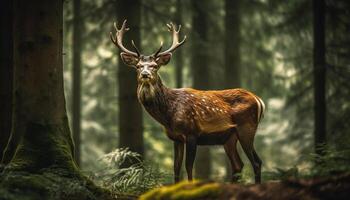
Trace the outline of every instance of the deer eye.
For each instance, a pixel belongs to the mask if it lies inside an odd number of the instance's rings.
[[[153,70],[157,70],[158,68],[158,64],[157,66],[156,64],[149,67]]]

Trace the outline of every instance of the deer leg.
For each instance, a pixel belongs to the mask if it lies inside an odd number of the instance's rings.
[[[180,177],[180,173],[183,159],[184,147],[184,143],[176,141],[174,143],[174,176],[175,183],[177,183],[179,181]]]
[[[253,133],[253,131],[246,131],[238,130],[238,138],[241,145],[250,162],[252,165],[254,171],[255,177],[255,183],[260,183],[261,181],[261,165],[262,163],[255,150],[253,144],[255,132],[255,129]]]
[[[258,176],[255,181],[258,183],[262,182],[261,181],[261,171],[262,161],[256,152],[256,151],[253,146],[253,153],[254,159],[258,164],[258,171],[257,169]]]
[[[224,145],[224,149],[230,161],[231,166],[232,170],[232,182],[237,182],[240,178],[240,174],[242,170],[243,166],[243,163],[237,151],[237,145],[236,147],[237,142],[237,138],[238,139],[236,134],[233,134],[229,139]]]
[[[196,147],[197,149],[196,138],[193,136],[188,136],[186,142],[186,161],[185,166],[186,164],[186,169],[188,177],[188,180],[191,181],[193,177],[192,175],[192,171],[195,158],[196,154]]]
[[[256,152],[255,149],[253,151],[254,159],[258,162],[260,166],[262,165],[262,161]]]

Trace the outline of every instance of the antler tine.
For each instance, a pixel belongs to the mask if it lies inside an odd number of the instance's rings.
[[[168,28],[168,31],[171,31],[172,27],[172,23],[171,22],[167,24],[166,24]]]
[[[173,51],[179,47],[185,42],[186,38],[186,36],[184,36],[184,38],[180,43],[179,40],[179,34],[181,27],[181,25],[180,24],[178,30],[176,30],[176,25],[174,25],[171,21],[168,25],[167,23],[168,31],[172,32],[172,37],[173,39],[171,47],[167,50],[163,52],[159,53],[162,47],[153,55],[158,56],[160,56],[169,53],[173,52]]]
[[[115,36],[114,38],[112,32],[110,32],[110,36],[112,41],[120,50],[124,52],[135,56],[139,56],[140,54],[138,50],[134,44],[133,45],[137,53],[136,53],[125,48],[122,42],[123,37],[124,33],[128,31],[129,29],[130,28],[126,28],[126,24],[127,20],[124,20],[122,25],[120,29],[119,30],[115,21],[114,23],[114,27],[116,31]],[[132,42],[133,44],[133,41]]]
[[[158,55],[161,51],[163,47],[163,41],[161,41],[159,49],[156,51],[157,52],[153,54],[153,57],[157,57]]]
[[[132,43],[132,45],[137,54],[137,56],[140,56],[141,55],[140,52],[136,46],[133,40],[131,41]]]

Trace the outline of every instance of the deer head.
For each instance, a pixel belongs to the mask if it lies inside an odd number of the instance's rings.
[[[176,26],[173,23],[167,24],[168,30],[172,33],[173,41],[171,47],[167,50],[162,52],[162,41],[159,49],[154,53],[147,56],[140,53],[133,40],[131,40],[134,51],[131,51],[124,47],[122,42],[124,33],[125,33],[130,29],[126,27],[126,21],[125,19],[120,29],[118,29],[115,22],[114,25],[116,32],[115,37],[111,31],[110,36],[112,41],[121,51],[120,55],[123,61],[126,65],[131,66],[135,68],[137,72],[137,79],[139,84],[146,85],[152,85],[156,83],[159,78],[157,73],[160,67],[167,64],[170,60],[172,56],[172,52],[184,43],[186,39],[186,35],[180,43],[179,40],[179,32],[181,28],[181,24],[176,30]]]

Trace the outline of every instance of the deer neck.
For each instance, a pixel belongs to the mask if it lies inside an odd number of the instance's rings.
[[[137,91],[137,95],[139,100],[150,115],[163,125],[167,127],[168,127],[169,121],[168,110],[169,112],[169,106],[171,105],[171,101],[169,97],[170,91],[170,89],[163,85],[161,80],[159,76],[158,75],[156,83],[139,83],[138,86]]]

